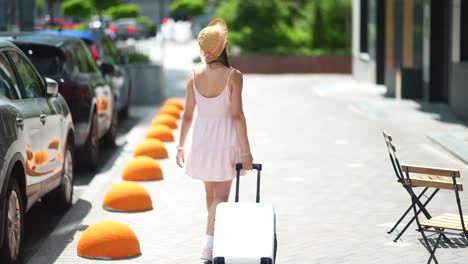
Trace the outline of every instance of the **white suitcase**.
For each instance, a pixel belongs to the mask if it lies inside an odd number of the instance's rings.
[[[269,204],[259,202],[260,198],[260,173],[262,169],[262,164],[254,164],[254,167],[257,171],[257,190],[256,203],[239,203],[239,175],[242,168],[242,164],[236,164],[237,176],[235,202],[221,203],[217,206],[216,212],[213,253],[213,264],[275,264],[277,243],[276,238],[276,225],[274,208]]]

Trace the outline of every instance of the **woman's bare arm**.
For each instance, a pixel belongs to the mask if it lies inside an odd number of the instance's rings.
[[[193,87],[193,73],[190,73],[187,79],[186,86],[186,99],[184,113],[183,115],[181,129],[179,141],[179,147],[184,147],[187,135],[189,131],[192,124],[194,111],[195,107],[195,101]],[[182,164],[181,160],[185,163],[184,156],[184,151],[179,150],[177,157],[177,164],[182,168]]]
[[[243,158],[243,168],[248,170],[252,169],[253,158],[251,153],[250,146],[248,138],[246,121],[242,105],[242,100],[243,78],[242,73],[237,70],[233,71],[231,80],[230,84],[232,89],[231,96],[231,112],[234,124],[241,147]]]

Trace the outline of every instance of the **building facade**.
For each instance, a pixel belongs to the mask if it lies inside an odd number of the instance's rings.
[[[33,30],[34,26],[34,12],[35,0],[0,0],[0,31],[6,31]]]
[[[353,74],[357,79],[387,85],[387,96],[401,98],[420,99],[432,102],[441,102],[449,104],[451,108],[463,118],[468,120],[468,34],[462,34],[468,30],[468,0],[353,0]]]

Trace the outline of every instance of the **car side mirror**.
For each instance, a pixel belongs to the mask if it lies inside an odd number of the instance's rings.
[[[102,64],[101,62],[100,68],[102,73],[107,74],[111,74],[115,72],[115,69],[113,64],[103,62]]]
[[[54,80],[49,78],[45,78],[47,86],[47,95],[51,97],[56,97],[58,94],[58,83]]]

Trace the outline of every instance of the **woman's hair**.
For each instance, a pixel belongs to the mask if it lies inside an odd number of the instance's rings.
[[[224,48],[222,52],[218,58],[219,59],[217,59],[212,62],[219,61],[225,65],[226,67],[230,67],[230,66],[227,53],[226,48]]]

